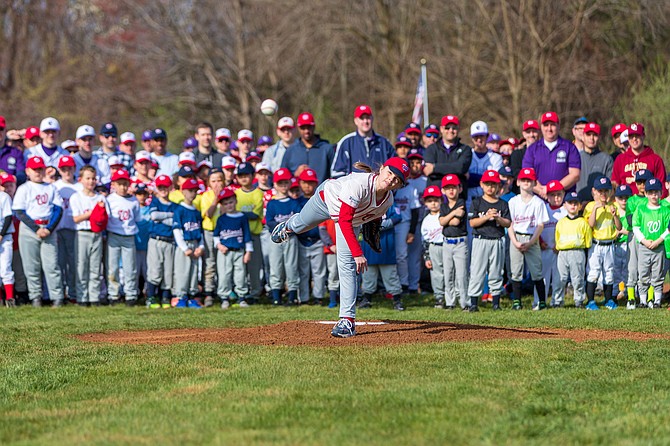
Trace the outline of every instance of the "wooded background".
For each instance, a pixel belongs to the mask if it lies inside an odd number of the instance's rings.
[[[50,115],[62,120],[63,138],[72,137],[75,127],[88,122],[97,129],[106,120],[116,121],[121,131],[130,130],[138,134],[145,128],[160,126],[168,130],[174,148],[204,119],[217,127],[250,128],[257,134],[271,134],[278,117],[311,110],[317,119],[317,131],[334,142],[353,128],[353,107],[364,102],[374,107],[376,130],[392,139],[410,121],[421,58],[427,59],[430,120],[437,123],[443,114],[459,114],[463,128],[480,119],[489,122],[489,128],[505,136],[519,136],[522,120],[537,118],[545,110],[556,110],[562,118],[562,133],[568,137],[573,120],[582,114],[601,124],[609,136],[609,126],[620,121],[646,123],[649,142],[658,150],[667,154],[670,132],[665,131],[670,117],[669,31],[670,2],[647,0],[576,0],[554,1],[512,0],[368,0],[182,0],[0,0],[3,31],[0,37],[0,114],[7,116],[9,128],[37,125],[42,117]],[[258,111],[261,99],[271,97],[280,104],[279,115],[269,120]]]

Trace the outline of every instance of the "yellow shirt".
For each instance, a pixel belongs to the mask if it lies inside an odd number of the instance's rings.
[[[592,243],[592,229],[584,217],[579,217],[572,219],[567,216],[562,218],[557,222],[555,230],[556,243],[555,244],[557,250],[582,249],[590,248]]]
[[[217,202],[217,197],[213,190],[209,189],[200,196],[200,208],[201,214],[203,221],[202,225],[203,229],[209,231],[214,231],[218,218],[221,214],[219,205],[217,206],[213,215],[210,219],[207,215],[207,211],[216,200]]]
[[[617,230],[615,226],[614,217],[608,209],[611,203],[604,207],[599,208],[596,212],[595,226],[593,228],[593,238],[604,241],[614,240],[617,236]],[[588,222],[596,203],[593,201],[587,204],[584,210],[583,215],[584,219]]]
[[[237,198],[237,203],[236,210],[243,212],[252,212],[258,215],[260,218],[253,220],[249,220],[250,231],[254,235],[259,235],[263,228],[262,220],[263,214],[263,196],[264,192],[258,187],[252,191],[248,192],[243,191],[241,188],[234,190]]]
[[[175,189],[170,192],[168,196],[168,199],[174,203],[179,204],[184,201],[184,197],[182,192],[179,190]],[[196,209],[200,210],[201,195],[197,195],[193,202],[193,205]]]

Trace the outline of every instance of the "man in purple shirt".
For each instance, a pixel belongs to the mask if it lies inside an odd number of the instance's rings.
[[[4,116],[0,116],[0,142],[3,146],[0,150],[0,169],[17,177],[17,184],[21,184],[26,181],[25,166],[25,162],[23,154],[19,149],[8,144],[6,138],[6,121]]]
[[[543,138],[530,145],[527,149],[523,159],[522,168],[534,167],[537,177],[537,184],[534,190],[536,194],[546,200],[546,184],[553,180],[559,180],[567,192],[574,191],[576,184],[580,177],[581,161],[579,151],[573,143],[559,136],[559,118],[555,112],[546,112],[541,117],[541,130]]]

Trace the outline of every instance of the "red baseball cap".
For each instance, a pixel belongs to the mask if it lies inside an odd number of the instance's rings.
[[[44,159],[38,156],[31,156],[27,161],[26,167],[28,168],[35,169],[46,168],[46,165]]]
[[[224,188],[218,195],[217,200],[220,201],[236,196],[235,192],[232,189],[228,188]]]
[[[274,172],[273,177],[273,183],[276,183],[280,181],[288,181],[292,178],[292,174],[289,170],[284,168],[281,168]]]
[[[430,197],[442,198],[442,194],[440,190],[437,186],[429,186],[424,190],[423,197],[424,199]]]
[[[0,174],[0,185],[4,185],[7,183],[13,182],[15,183],[17,181],[15,176],[4,172]]]
[[[616,135],[621,133],[627,129],[627,126],[623,123],[617,123],[619,124],[615,124],[611,129],[611,136],[614,137]]]
[[[69,167],[76,167],[76,165],[75,161],[72,157],[68,156],[63,156],[59,158],[58,164],[58,168]]]
[[[457,175],[452,174],[448,174],[443,177],[441,184],[441,187],[444,188],[447,186],[457,186],[461,184],[460,180]]]
[[[407,159],[419,159],[423,160],[424,158],[423,156],[418,149],[414,148],[412,149],[411,149],[407,156]]]
[[[113,182],[121,180],[126,180],[130,181],[130,176],[128,171],[124,169],[118,169],[112,176],[111,181]]]
[[[564,187],[561,182],[556,180],[553,180],[548,183],[546,187],[547,193],[563,191]]]
[[[0,116],[0,127],[1,129],[5,129],[6,127],[6,121],[4,116]]]
[[[524,122],[523,127],[523,131],[528,131],[526,130],[533,129],[540,130],[540,128],[539,123],[535,120],[528,120]]]
[[[314,118],[312,114],[308,112],[303,112],[305,113],[301,113],[298,117],[297,122],[298,127],[305,126],[314,126],[315,122]]]
[[[161,175],[156,178],[154,182],[157,188],[158,187],[168,187],[172,186],[173,183],[171,178],[167,175]]]
[[[407,182],[407,179],[410,171],[408,162],[404,159],[397,157],[392,157],[385,162],[383,166],[387,166],[402,182],[404,186]]]
[[[543,113],[541,120],[542,123],[548,122],[552,122],[558,124],[559,122],[559,118],[556,112],[550,111]]]
[[[517,178],[520,180],[523,179],[528,179],[534,181],[536,181],[536,174],[534,169],[532,168],[523,168],[520,172]]]
[[[584,133],[595,133],[599,135],[601,130],[600,126],[595,123],[591,122],[586,124],[583,130]]]
[[[195,179],[191,178],[187,178],[181,186],[181,190],[189,190],[198,189],[199,187],[198,183]]]
[[[499,183],[501,182],[499,173],[497,171],[493,170],[486,170],[483,174],[481,180],[481,182],[485,183],[488,182],[495,183]]]
[[[313,169],[309,168],[307,168],[302,171],[299,176],[298,179],[302,181],[309,182],[317,182],[318,184],[318,179],[316,173]]]
[[[451,115],[446,115],[442,117],[440,126],[445,126],[449,124],[454,124],[458,126],[460,125],[459,119],[457,116]]]
[[[635,135],[639,135],[644,136],[645,134],[645,130],[643,125],[639,123],[632,123],[628,128],[628,136]]]
[[[290,184],[289,189],[297,188],[300,186],[299,181],[297,178],[293,177],[290,180]]]
[[[366,114],[371,116],[373,115],[371,107],[367,105],[360,105],[355,109],[354,116],[356,118],[360,118],[361,116]]]
[[[40,133],[39,128],[35,126],[31,126],[31,127],[26,128],[25,136],[24,138],[29,140],[35,137],[39,137]]]

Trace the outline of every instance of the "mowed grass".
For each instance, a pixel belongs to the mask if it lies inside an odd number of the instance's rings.
[[[670,340],[628,341],[509,340],[493,342],[446,343],[377,347],[345,347],[336,348],[226,345],[185,343],[165,346],[92,344],[72,338],[75,333],[140,329],[256,326],[297,319],[336,319],[337,311],[314,307],[280,308],[259,305],[248,309],[152,310],[141,308],[20,308],[0,311],[0,444],[384,444],[414,445],[455,444],[670,444],[670,426],[666,421],[670,402]],[[428,298],[409,300],[405,313],[392,312],[387,301],[359,314],[359,319],[398,319],[431,320],[501,326],[617,329],[661,333],[670,332],[670,312],[646,310],[585,312],[567,308],[542,312],[483,311],[475,314],[432,309]],[[331,328],[324,325],[324,338]]]

